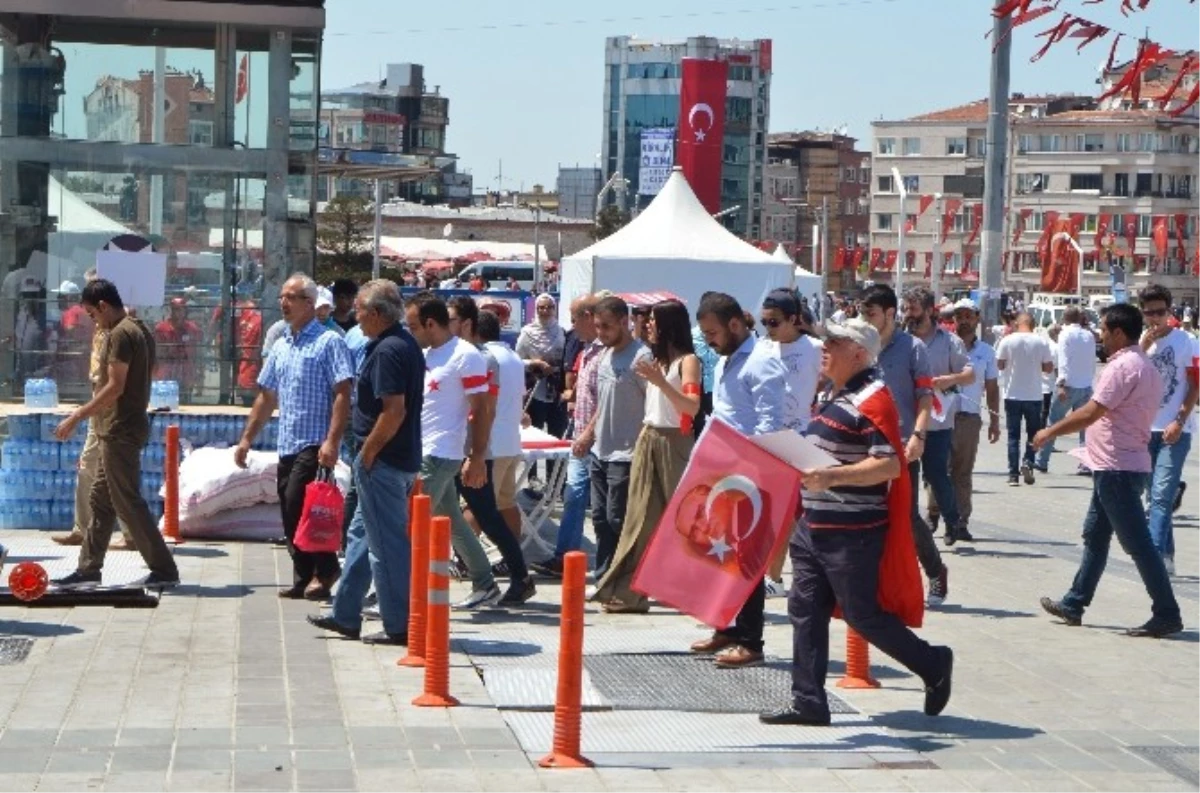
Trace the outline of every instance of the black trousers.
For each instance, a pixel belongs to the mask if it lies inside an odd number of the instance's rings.
[[[693,434],[695,439],[698,439],[713,411],[713,397],[712,392],[705,392],[701,394],[700,408],[693,421]]]
[[[597,543],[595,570],[596,581],[600,579],[613,560],[621,534],[627,506],[630,476],[632,462],[605,462],[593,456],[589,458],[590,470],[592,521]]]
[[[764,617],[766,594],[765,581],[760,581],[746,601],[738,615],[733,626],[716,632],[720,635],[729,637],[747,649],[756,652],[764,652]]]
[[[909,470],[912,487],[911,512],[911,530],[920,564],[928,578],[934,578],[941,574],[944,566],[932,529],[921,515],[919,506],[921,461],[915,460],[909,463]]]
[[[846,623],[871,644],[896,660],[928,683],[937,681],[940,673],[939,658],[933,647],[918,637],[895,616],[882,610],[877,601],[878,576],[886,529],[810,531],[799,525],[794,532],[790,547],[793,572],[793,584],[788,599],[789,616],[793,626],[793,707],[807,715],[828,717],[829,711],[825,688],[829,650],[829,625],[835,604],[840,604]]]
[[[499,510],[496,502],[493,475],[493,460],[486,460],[487,481],[481,488],[469,488],[464,486],[461,475],[454,477],[458,491],[473,514],[481,530],[497,547],[509,570],[512,584],[516,586],[524,583],[529,574],[519,540],[513,534]]]
[[[305,586],[315,577],[330,584],[340,569],[336,553],[310,553],[296,549],[294,539],[302,514],[306,486],[316,478],[318,467],[318,446],[309,446],[297,454],[279,457],[277,484],[283,525],[293,565],[293,585]]]

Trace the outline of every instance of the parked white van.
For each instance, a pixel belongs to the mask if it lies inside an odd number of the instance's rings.
[[[472,264],[463,269],[457,276],[457,280],[463,284],[467,284],[476,276],[482,276],[492,289],[503,289],[510,278],[515,278],[522,290],[532,290],[534,279],[534,266],[532,262],[524,261],[480,261]]]

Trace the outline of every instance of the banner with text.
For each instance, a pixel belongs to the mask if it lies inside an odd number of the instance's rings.
[[[638,190],[639,195],[656,196],[669,178],[674,162],[674,150],[675,128],[646,128],[641,131],[641,153]]]

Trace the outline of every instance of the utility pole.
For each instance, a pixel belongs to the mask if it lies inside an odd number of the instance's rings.
[[[991,40],[994,48],[991,61],[989,96],[989,113],[986,137],[985,196],[981,250],[980,287],[984,327],[991,327],[999,324],[1000,294],[1002,275],[1003,222],[1005,196],[1005,172],[1008,144],[1011,42],[1011,21],[1007,15],[993,17],[993,28]],[[1003,6],[1003,0],[996,0],[995,7]]]
[[[822,300],[827,291],[828,277],[828,271],[830,262],[829,253],[829,223],[828,196],[824,196],[822,202],[821,241],[821,257],[820,276],[821,292],[818,298]]]
[[[895,292],[898,298],[903,299],[903,272],[906,261],[906,253],[905,240],[907,220],[906,215],[906,209],[907,189],[904,183],[903,178],[897,168],[893,167],[891,170],[893,177],[895,189],[899,192],[899,218],[897,262],[895,276]]]
[[[942,193],[935,193],[935,224],[932,248],[934,252],[931,267],[931,288],[936,300],[940,299],[941,283],[941,275],[943,267],[943,254],[941,245],[942,211]]]

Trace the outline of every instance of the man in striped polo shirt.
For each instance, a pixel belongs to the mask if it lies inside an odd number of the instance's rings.
[[[838,604],[849,627],[923,679],[926,685],[925,714],[938,715],[950,697],[953,654],[949,647],[934,647],[915,635],[908,626],[919,626],[922,618],[921,587],[907,520],[910,481],[903,463],[898,415],[888,389],[872,370],[880,349],[880,335],[869,322],[852,318],[843,324],[829,322],[822,357],[822,373],[833,385],[819,398],[818,409],[807,428],[806,437],[840,462],[840,466],[804,471],[802,485],[803,514],[791,540],[793,580],[788,612],[794,627],[792,702],[785,708],[760,714],[760,720],[767,724],[828,725],[831,718],[824,686],[828,666],[829,622]]]

